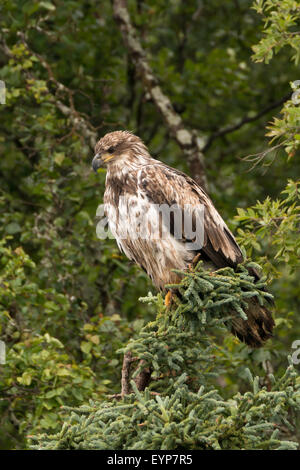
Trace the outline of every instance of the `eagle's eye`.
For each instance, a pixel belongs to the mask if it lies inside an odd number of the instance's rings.
[[[115,151],[115,147],[113,146],[112,146],[108,148],[107,152],[111,154]]]

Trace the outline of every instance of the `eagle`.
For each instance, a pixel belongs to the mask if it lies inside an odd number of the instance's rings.
[[[173,270],[186,270],[200,258],[205,268],[215,270],[225,267],[236,268],[243,260],[243,254],[233,235],[204,190],[190,177],[156,159],[152,158],[146,146],[139,137],[128,131],[114,131],[107,134],[98,141],[95,147],[95,155],[92,161],[92,168],[97,172],[102,166],[107,168],[104,198],[104,212],[107,218],[109,228],[116,240],[120,250],[144,270],[158,289],[164,290],[166,285],[180,282],[179,274]],[[232,324],[232,333],[242,341],[254,348],[259,347],[271,336],[274,323],[271,313],[256,300],[250,299],[246,310],[247,320],[236,317]],[[200,225],[202,232],[201,243],[191,243],[191,230],[186,230],[184,224],[173,223],[182,215],[186,213],[186,206],[191,216],[192,226]],[[171,212],[167,225],[162,213],[156,218],[159,222],[153,223],[159,207],[176,207],[176,216]],[[251,274],[257,282],[260,275],[251,267]],[[141,236],[141,228],[149,228],[145,236]],[[166,296],[166,304],[170,303],[170,290]]]

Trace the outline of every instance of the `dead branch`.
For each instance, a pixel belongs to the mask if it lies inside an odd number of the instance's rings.
[[[122,369],[121,386],[121,397],[131,393],[130,378],[131,364],[139,359],[136,357],[132,357],[131,352],[129,351],[124,354]],[[146,361],[142,360],[138,363],[137,369],[141,368],[140,372],[134,380],[138,390],[143,391],[149,384],[151,377],[151,370],[147,367],[143,367]],[[119,394],[114,395],[114,397],[118,398]]]
[[[123,361],[122,371],[121,384],[121,394],[122,396],[126,395],[130,393],[130,371],[132,360],[132,356],[130,351],[125,353]]]
[[[143,360],[141,360],[138,366],[138,367],[142,367],[142,369],[141,371],[134,380],[138,390],[141,391],[146,390],[144,389],[148,386],[151,379],[151,371],[149,367],[143,367],[145,363],[145,361]]]

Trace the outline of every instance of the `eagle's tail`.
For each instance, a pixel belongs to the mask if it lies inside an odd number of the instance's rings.
[[[248,307],[245,312],[247,316],[247,320],[243,320],[240,316],[234,315],[232,322],[232,333],[252,348],[257,348],[262,346],[264,342],[272,336],[272,331],[275,324],[270,311],[265,307],[260,305],[257,299],[251,299],[248,303]]]

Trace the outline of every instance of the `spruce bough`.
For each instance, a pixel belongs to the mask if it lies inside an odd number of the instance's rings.
[[[63,407],[71,413],[59,433],[52,435],[43,435],[32,437],[32,447],[38,449],[121,449],[125,450],[160,449],[172,450],[177,449],[298,449],[298,444],[291,439],[300,405],[299,379],[291,362],[282,378],[276,381],[272,374],[268,374],[268,387],[261,385],[258,377],[253,378],[249,369],[244,368],[250,385],[250,390],[223,398],[214,381],[223,369],[214,356],[214,349],[219,347],[213,335],[231,328],[232,318],[237,315],[244,319],[247,300],[255,295],[262,306],[270,300],[271,295],[265,291],[266,278],[262,278],[257,284],[249,274],[248,267],[256,267],[253,263],[245,262],[236,270],[226,268],[211,272],[205,271],[200,262],[194,271],[182,272],[183,279],[179,285],[167,286],[180,292],[170,308],[165,306],[161,294],[149,296],[140,300],[154,303],[157,310],[156,319],[143,327],[136,339],[132,339],[122,351],[126,355],[130,354],[132,364],[137,361],[135,371],[127,376],[129,394],[113,397],[100,403],[92,402],[79,408]],[[144,370],[148,371],[148,385],[145,390],[139,390],[140,383],[137,379]]]

